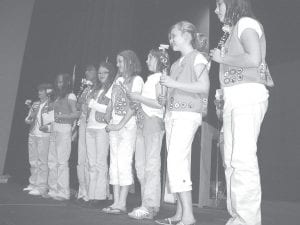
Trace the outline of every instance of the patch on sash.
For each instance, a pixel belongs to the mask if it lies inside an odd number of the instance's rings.
[[[226,84],[238,82],[242,81],[244,78],[242,72],[244,71],[243,68],[239,68],[237,69],[231,69],[225,72],[223,82]]]

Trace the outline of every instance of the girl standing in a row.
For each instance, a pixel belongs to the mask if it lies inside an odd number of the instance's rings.
[[[161,86],[159,83],[163,69],[168,70],[168,65],[164,65],[162,61],[163,58],[168,57],[164,51],[155,49],[150,51],[146,62],[149,70],[154,74],[149,75],[145,84],[144,84],[142,93],[129,93],[129,100],[136,102],[141,103],[140,116],[140,125],[137,135],[135,157],[135,166],[138,178],[141,185],[141,191],[142,205],[128,214],[131,217],[137,219],[152,219],[159,212],[161,195],[161,178],[160,174],[161,170],[161,150],[164,133],[163,114],[163,106],[158,103],[158,96],[161,95]]]
[[[171,66],[170,76],[161,76],[161,85],[168,87],[166,103],[166,115],[165,119],[166,139],[168,153],[167,160],[167,169],[169,180],[169,187],[171,192],[177,195],[177,210],[173,217],[155,221],[160,224],[169,224],[188,225],[195,224],[195,219],[193,213],[191,192],[192,186],[190,171],[191,167],[191,148],[195,133],[202,122],[202,117],[206,112],[207,102],[207,98],[209,90],[209,79],[208,75],[209,69],[209,64],[205,53],[207,46],[207,40],[197,32],[195,26],[189,22],[185,21],[181,21],[171,27],[169,35],[170,43],[174,51],[180,51],[181,57]]]
[[[133,183],[132,162],[135,146],[137,128],[135,114],[134,116],[135,110],[126,95],[127,92],[134,92],[141,93],[144,84],[143,80],[139,75],[141,72],[141,67],[139,59],[133,51],[129,50],[124,50],[117,55],[118,78],[114,83],[112,89],[111,101],[112,115],[110,123],[106,129],[109,133],[110,141],[110,183],[113,187],[114,201],[112,205],[103,209],[104,212],[114,214],[125,213],[127,210],[126,203],[129,187]]]

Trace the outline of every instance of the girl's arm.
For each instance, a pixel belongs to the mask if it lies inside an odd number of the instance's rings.
[[[259,64],[260,66],[262,60],[260,43],[258,34],[255,30],[251,28],[246,28],[242,33],[240,39],[242,45],[244,49],[245,53],[238,55],[226,55],[223,57],[221,57],[221,53],[219,49],[215,49],[211,50],[210,54],[213,60],[219,63],[233,66],[250,68],[253,67],[259,67]]]
[[[88,107],[95,110],[99,112],[105,113],[107,109],[107,105],[101,104],[96,101],[97,100],[91,99],[89,103]]]
[[[105,117],[104,118],[107,124],[109,124],[110,120],[111,120],[113,108],[112,107],[112,101],[110,100],[107,107],[105,114]]]
[[[206,94],[209,92],[210,80],[209,82],[208,72],[208,68],[207,70],[208,64],[204,64],[200,63],[200,64],[195,65],[195,71],[198,78],[197,82],[190,83],[186,83],[180,82],[174,80],[168,76],[162,76],[161,79],[160,83],[165,86],[171,88],[179,89],[187,92],[194,93],[201,93]]]
[[[155,87],[156,91],[156,99],[153,99],[142,96],[140,93],[129,93],[128,96],[132,101],[137,101],[146,105],[153,108],[159,109],[163,107],[163,106],[158,103],[157,99],[160,94],[161,90],[161,87],[158,83]]]
[[[119,124],[110,124],[105,128],[107,132],[113,131],[117,131],[123,128],[126,124],[131,118],[134,115],[135,111],[129,107],[128,108],[128,109],[125,115],[121,121],[120,120]]]
[[[30,109],[25,119],[25,123],[28,124],[32,124],[33,122],[32,113],[32,109]]]

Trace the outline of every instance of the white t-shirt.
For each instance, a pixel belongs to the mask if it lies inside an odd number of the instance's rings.
[[[147,80],[144,85],[143,88],[142,92],[142,96],[147,98],[156,100],[157,97],[156,92],[156,85],[159,84],[161,73],[155,73],[149,76],[148,76]],[[143,111],[149,116],[156,116],[160,118],[163,118],[163,109],[159,109],[147,106],[148,105],[142,104],[141,104]]]
[[[96,121],[95,116],[96,111],[100,112],[105,113],[107,108],[107,105],[101,104],[97,102],[98,100],[98,99],[103,92],[103,90],[100,90],[96,98],[96,100],[94,99],[91,100],[88,107],[92,109],[91,110],[88,121],[87,128],[94,129],[103,129],[108,125],[105,123],[101,123]],[[106,94],[105,96],[109,98],[109,99],[111,98],[111,94],[107,93],[110,91],[111,93],[111,87]]]
[[[235,108],[240,106],[259,103],[267,100],[269,96],[269,93],[265,85],[258,83],[244,83],[242,84],[236,85],[229,87],[224,87],[224,98],[225,102],[224,109],[225,111],[229,111]],[[244,17],[239,20],[238,25],[238,38],[240,38],[244,30],[250,28],[256,31],[260,38],[263,33],[262,29],[259,23],[255,19],[248,17]]]
[[[134,79],[131,90],[132,92],[136,92],[141,93],[143,88],[144,83],[143,79],[139,76],[136,76]],[[116,115],[113,108],[112,117],[112,123],[114,124],[118,124],[123,118],[123,116]],[[130,120],[126,123],[126,127],[127,126],[135,125],[136,124],[135,117],[136,116],[134,116],[130,118]],[[116,84],[122,83],[123,85],[124,79],[123,77],[120,77],[116,80]],[[112,99],[112,100],[114,104],[115,99]]]
[[[39,130],[40,126],[42,125],[41,122],[41,112],[43,107],[45,106],[46,102],[45,102],[41,104],[40,104],[36,118],[35,125],[32,132],[31,131],[31,135],[33,135],[39,137],[45,137],[49,136],[49,133],[43,132]]]
[[[174,119],[185,119],[192,120],[200,124],[202,123],[202,116],[200,113],[184,111],[171,111],[167,113],[166,117],[168,117]],[[200,64],[202,64],[207,65],[207,70],[211,69],[210,68],[210,64],[208,65],[207,64],[209,63],[205,57],[200,53],[195,57],[194,66],[194,67]],[[183,58],[181,59],[180,60],[180,64],[181,62]]]
[[[237,31],[238,29],[238,37],[240,40],[243,31],[246,29],[250,28],[257,32],[258,36],[259,34],[259,38],[261,37],[263,32],[261,27],[257,20],[254,19],[249,17],[242,17],[238,22],[237,27],[238,25]]]

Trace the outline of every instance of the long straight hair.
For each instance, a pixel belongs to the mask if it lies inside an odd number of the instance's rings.
[[[72,87],[71,76],[69,74],[65,73],[62,73],[58,74],[55,80],[54,85],[55,94],[55,98],[63,98],[67,96],[68,94],[72,92]],[[58,88],[58,79],[61,75],[63,81],[63,85],[61,89]]]
[[[251,1],[249,0],[223,0],[226,6],[225,22],[223,23],[230,25],[230,26],[234,26],[239,20],[240,18],[244,17],[248,17],[255,18],[252,8]]]
[[[119,56],[123,57],[125,66],[125,72],[123,73],[126,73],[132,78],[137,75],[141,75],[140,74],[142,70],[141,63],[138,57],[134,51],[130,50],[125,50],[118,53],[118,57]],[[121,75],[119,71],[118,70],[117,76],[116,78],[120,77]]]

